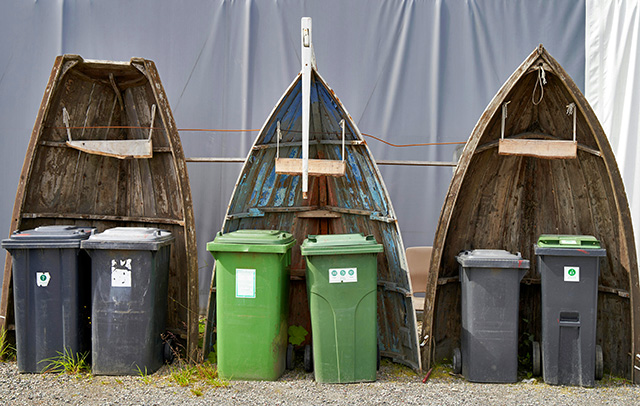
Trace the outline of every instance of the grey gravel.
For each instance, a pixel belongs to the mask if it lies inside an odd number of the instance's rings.
[[[376,382],[338,385],[315,383],[312,373],[304,373],[301,368],[288,372],[277,382],[262,382],[230,381],[228,387],[213,387],[200,384],[183,387],[176,384],[171,378],[170,370],[166,366],[146,379],[140,376],[117,377],[84,375],[80,377],[54,374],[19,374],[15,362],[0,363],[0,403],[10,405],[230,405],[346,405],[365,404],[388,405],[490,405],[640,405],[640,387],[618,379],[605,379],[594,388],[551,386],[534,379],[527,379],[515,384],[482,384],[470,383],[457,376],[453,376],[444,369],[438,369],[426,383],[422,383],[422,378],[406,368],[389,362],[383,362]]]

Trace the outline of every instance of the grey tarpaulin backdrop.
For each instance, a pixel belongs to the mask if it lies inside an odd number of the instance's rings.
[[[396,0],[250,1],[194,0],[181,2],[169,0],[13,1],[0,4],[0,138],[2,167],[0,203],[0,230],[8,230],[19,174],[35,118],[56,54],[77,53],[86,59],[129,60],[133,55],[155,60],[179,128],[259,129],[284,91],[300,69],[300,17],[313,17],[313,36],[318,69],[342,101],[362,131],[398,144],[465,141],[483,110],[506,79],[541,42],[583,89],[585,56],[585,9],[584,0],[447,0],[402,1]],[[382,167],[382,172],[398,216],[405,246],[431,244],[452,171],[450,167]],[[201,273],[201,307],[205,305],[212,261],[204,245],[219,231],[241,164],[188,164],[195,210]],[[206,133],[180,132],[186,157],[245,157],[257,133]],[[375,159],[451,161],[455,146],[393,148],[368,138]]]

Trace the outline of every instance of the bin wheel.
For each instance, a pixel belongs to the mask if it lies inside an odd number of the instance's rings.
[[[173,340],[169,339],[163,342],[163,355],[164,359],[167,364],[171,364],[174,360],[175,354],[173,350],[172,345]]]
[[[453,372],[457,374],[460,374],[462,370],[462,359],[461,352],[459,348],[454,348],[453,353],[452,361],[453,365]]]
[[[295,356],[294,346],[292,344],[288,344],[286,354],[286,368],[289,370],[293,369],[294,366]]]
[[[595,356],[596,354],[595,363],[595,378],[596,380],[600,380],[602,379],[604,374],[603,355],[602,347],[600,345],[596,345],[595,350]]]
[[[312,372],[313,370],[313,356],[312,349],[311,345],[305,345],[304,350],[304,368],[306,372]]]
[[[532,352],[533,376],[540,376],[541,372],[541,364],[542,366],[541,354],[540,343],[536,341],[533,341],[532,346]]]

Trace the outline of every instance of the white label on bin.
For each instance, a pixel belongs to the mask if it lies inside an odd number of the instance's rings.
[[[132,285],[131,271],[132,267],[131,262],[133,261],[130,259],[120,260],[112,259],[111,264],[111,275],[112,287],[131,287]]]
[[[37,272],[36,275],[36,283],[38,287],[47,287],[50,281],[50,273],[48,272]]]
[[[236,269],[236,298],[256,298],[256,269]]]
[[[580,280],[580,269],[579,267],[571,266],[565,266],[564,269],[564,281],[567,282],[579,282]]]
[[[355,282],[357,282],[357,268],[335,268],[333,269],[329,269],[329,282],[332,283]]]

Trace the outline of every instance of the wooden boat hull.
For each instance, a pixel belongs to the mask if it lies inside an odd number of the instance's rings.
[[[170,230],[176,239],[171,251],[168,302],[167,328],[186,341],[188,357],[195,358],[198,341],[198,275],[195,230],[190,188],[184,156],[177,129],[154,62],[136,57],[127,62],[86,61],[76,55],[64,55],[56,58],[35,123],[22,170],[11,222],[11,231],[51,224],[72,224],[96,227],[99,231],[116,226],[155,227]],[[72,136],[75,142],[125,144],[131,139],[135,143],[148,141],[151,132],[152,157],[144,159],[125,158],[126,148],[120,148],[120,156],[116,157],[108,151],[89,153],[71,147],[67,143]],[[11,261],[6,255],[1,313],[12,324]]]
[[[292,277],[290,295],[290,325],[299,325],[311,332],[311,327],[304,272],[306,265],[300,251],[300,245],[308,235],[322,234],[359,233],[374,235],[377,241],[384,245],[384,252],[378,255],[378,339],[381,355],[419,370],[420,364],[415,314],[411,300],[405,253],[395,214],[378,168],[357,127],[338,99],[317,72],[313,69],[311,79],[311,95],[309,171],[310,175],[308,200],[302,198],[300,175],[276,174],[275,163],[278,151],[281,165],[283,160],[301,158],[301,74],[294,80],[265,123],[252,148],[238,179],[235,190],[231,198],[222,232],[229,232],[241,229],[276,229],[291,232],[298,241],[292,252]],[[342,130],[339,122],[345,119],[345,143],[344,162],[341,162],[342,148]],[[277,147],[277,129],[279,121],[282,138]],[[294,168],[300,161],[287,166],[285,160],[283,166]],[[322,175],[316,172],[315,167],[320,167]]]
[[[607,257],[601,261],[598,298],[597,343],[603,347],[605,370],[640,382],[640,373],[634,366],[640,365],[640,357],[635,359],[640,347],[640,321],[637,259],[628,202],[613,153],[595,114],[578,88],[561,66],[541,46],[532,53],[506,82],[481,116],[466,145],[451,183],[441,214],[435,237],[425,304],[422,336],[430,338],[422,353],[425,366],[450,355],[460,340],[460,285],[457,279],[458,267],[455,257],[460,251],[479,248],[503,249],[520,253],[532,262],[521,286],[520,315],[521,346],[526,344],[524,336],[541,340],[540,276],[535,259],[534,245],[541,234],[579,234],[596,236],[607,251]],[[567,104],[576,103],[577,154],[572,160],[526,153],[498,155],[498,147],[502,126],[501,105],[510,101],[504,127],[505,139],[518,139],[522,136],[564,141],[572,140],[572,116],[567,114]],[[545,70],[544,94],[538,104],[531,102],[540,100],[540,66]]]

